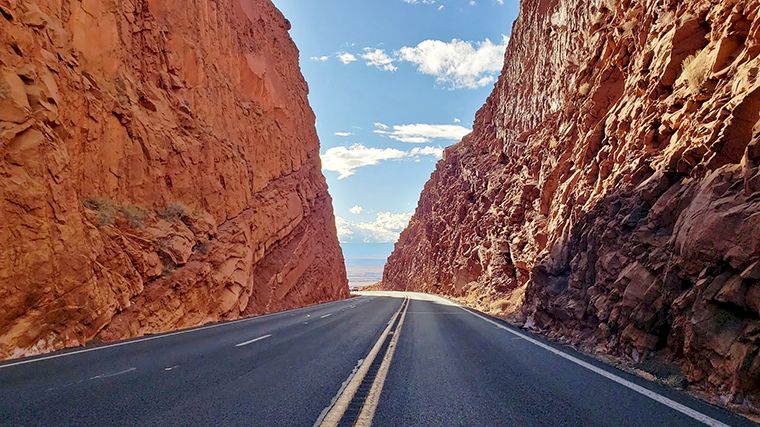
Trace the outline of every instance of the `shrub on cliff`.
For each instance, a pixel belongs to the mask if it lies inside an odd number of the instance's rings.
[[[165,219],[170,221],[175,220],[179,220],[187,216],[188,209],[183,203],[179,202],[173,202],[168,205],[162,210],[158,212],[159,216]]]
[[[119,211],[128,221],[131,226],[135,228],[141,227],[147,214],[145,209],[140,206],[129,204],[119,206]]]
[[[97,211],[97,222],[98,226],[111,225],[114,221],[114,217],[116,210],[116,204],[111,199],[102,197],[87,198],[83,203],[86,208]]]
[[[129,222],[130,226],[137,228],[142,226],[147,213],[145,209],[139,206],[132,204],[121,204],[115,203],[112,199],[104,197],[95,197],[84,200],[83,205],[88,209],[97,211],[97,225],[100,226],[110,225],[114,223],[115,217],[119,212]]]
[[[686,79],[689,88],[692,93],[698,93],[707,79],[711,70],[711,66],[708,55],[703,52],[687,57],[683,62],[683,72],[682,76]]]

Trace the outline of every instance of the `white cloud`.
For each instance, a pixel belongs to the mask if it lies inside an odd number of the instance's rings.
[[[443,147],[416,147],[409,151],[405,151],[392,148],[373,148],[358,144],[354,144],[350,146],[340,146],[331,148],[325,151],[321,156],[323,170],[336,172],[339,174],[338,179],[344,179],[354,174],[357,168],[376,165],[383,161],[407,159],[417,160],[424,156],[428,156],[436,158],[442,158]]]
[[[389,129],[389,126],[383,123],[379,122],[375,122],[374,125],[377,128],[385,130]]]
[[[449,42],[438,40],[426,40],[413,47],[403,46],[397,53],[398,59],[417,65],[418,71],[424,74],[435,76],[438,84],[456,89],[465,88],[477,88],[485,86],[493,82],[496,74],[502,70],[504,53],[509,38],[504,35],[500,44],[494,43],[488,39],[481,42],[472,42],[453,39]]]
[[[335,132],[334,134],[335,136],[344,137],[348,137],[352,135],[354,135],[350,132]]]
[[[385,160],[400,159],[406,157],[407,153],[401,150],[390,148],[381,149],[366,147],[360,144],[354,144],[350,146],[340,146],[331,148],[321,155],[323,170],[334,171],[339,173],[338,179],[343,179],[354,174],[356,169],[367,166],[375,165]]]
[[[348,240],[354,233],[351,227],[351,223],[347,220],[339,216],[335,216],[335,220],[336,224],[337,234],[340,241]]]
[[[412,212],[406,213],[378,212],[372,221],[355,223],[336,216],[336,225],[338,225],[338,234],[341,242],[347,242],[351,241],[355,242],[376,243],[393,243],[398,240],[399,234],[407,225],[412,215]]]
[[[325,62],[330,58],[327,56],[313,56],[309,58],[309,59],[313,61],[324,62]]]
[[[358,61],[357,60],[356,56],[350,53],[346,52],[341,52],[336,55],[336,57],[341,63],[345,64],[349,64],[353,62]]]
[[[395,71],[398,69],[393,63],[393,59],[385,53],[383,49],[372,48],[364,48],[364,52],[359,56],[366,61],[366,65],[375,67],[382,70],[391,71]]]
[[[440,139],[458,141],[472,130],[459,125],[410,124],[394,125],[391,130],[388,126],[382,127],[376,123],[374,133],[387,136],[392,139],[403,142],[410,143],[425,143],[430,142],[435,139]]]
[[[461,121],[461,119],[455,117],[453,120],[454,123],[460,123]]]
[[[355,205],[349,209],[349,212],[353,214],[357,215],[362,213],[364,209],[362,206],[358,205]]]

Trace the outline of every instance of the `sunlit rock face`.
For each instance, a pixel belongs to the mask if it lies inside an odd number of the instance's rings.
[[[476,116],[474,132],[446,151],[421,196],[417,210],[384,269],[383,288],[434,292],[459,297],[476,306],[502,314],[557,339],[641,363],[651,359],[675,362],[693,385],[737,403],[758,405],[760,398],[760,160],[760,2],[756,0],[596,0],[523,0],[505,57],[505,67],[490,97]]]
[[[0,0],[0,243],[0,357],[22,356],[80,344],[93,339],[112,340],[261,313],[346,297],[348,289],[329,196],[320,168],[314,115],[307,102],[307,86],[298,67],[298,51],[288,35],[290,24],[268,0],[176,1],[152,0]]]

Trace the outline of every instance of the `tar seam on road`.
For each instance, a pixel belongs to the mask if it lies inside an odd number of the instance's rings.
[[[183,330],[157,335],[122,342],[63,353],[40,357],[0,365],[0,369],[31,363],[79,354],[85,353],[133,344],[179,335],[225,326],[231,325],[243,322],[258,320],[270,317],[288,314],[289,310],[282,312],[270,313],[264,315],[239,319],[232,321]],[[316,307],[323,304],[316,304],[316,305],[304,307],[295,310],[307,309]],[[325,305],[331,304],[347,300],[342,300],[324,303]]]
[[[388,353],[393,351],[393,343],[397,341],[397,338],[400,334],[400,327],[405,314],[407,310],[408,298],[402,303],[402,307],[401,315],[395,318],[388,336],[384,340],[377,357],[372,361],[367,372],[351,400],[338,425],[340,427],[349,427],[353,426],[366,427],[371,425],[374,409],[378,402],[370,400],[374,390],[375,394],[374,398],[379,398],[379,393],[377,387],[377,382],[385,380],[385,376],[381,375],[383,366]]]
[[[393,332],[391,332],[393,335],[390,341],[389,347],[385,354],[369,393],[366,398],[360,414],[355,424],[356,426],[367,427],[371,426],[382,392],[399,339],[406,315],[408,311],[409,299],[406,300],[407,308],[403,312]]]
[[[236,344],[235,347],[240,347],[245,346],[264,339],[268,338],[272,336],[273,335],[269,334],[260,337]]]
[[[409,299],[405,299],[399,308],[389,321],[385,329],[362,362],[351,374],[332,401],[330,405],[324,409],[314,424],[315,427],[320,426],[335,427],[339,425],[353,425],[357,421],[384,357],[377,358],[378,354],[384,354],[392,341],[388,337],[395,328],[394,336],[398,336],[400,331],[398,327],[402,314],[408,306]]]
[[[623,378],[587,362],[573,356],[512,329],[491,319],[487,318],[460,305],[456,305],[461,309],[508,332],[532,343],[552,353],[578,365],[632,390],[644,396],[656,401],[696,420],[709,426],[716,427],[729,427],[729,426],[700,412]]]

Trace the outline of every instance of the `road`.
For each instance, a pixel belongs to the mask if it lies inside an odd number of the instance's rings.
[[[285,312],[101,346],[76,349],[0,364],[0,426],[99,425],[159,426],[176,425],[241,425],[282,426],[343,425],[409,426],[416,425],[524,426],[754,425],[749,421],[670,389],[643,380],[438,297],[399,293],[368,293],[349,299]]]

